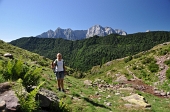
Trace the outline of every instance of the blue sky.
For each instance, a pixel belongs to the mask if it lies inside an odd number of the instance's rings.
[[[108,26],[114,29],[121,29],[125,31],[129,34],[139,32],[145,32],[146,30],[157,31],[157,30],[170,31],[170,0],[0,0],[0,39],[6,41],[4,42],[9,42],[16,39],[23,37],[35,36],[40,34],[49,30],[55,30],[59,27],[64,29],[69,28],[73,30],[86,30],[92,26],[98,24],[104,27]]]

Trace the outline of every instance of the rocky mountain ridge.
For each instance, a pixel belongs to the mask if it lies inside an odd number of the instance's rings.
[[[113,33],[116,34],[114,33],[121,35],[126,35],[128,34],[124,31],[119,29],[113,29],[110,27],[103,27],[100,25],[95,25],[91,27],[87,30],[73,30],[69,28],[67,29],[63,29],[59,27],[54,31],[52,30],[48,30],[48,31],[36,36],[36,37],[43,38],[63,38],[69,40],[79,40],[87,38],[92,37],[95,35],[101,36],[105,36]]]

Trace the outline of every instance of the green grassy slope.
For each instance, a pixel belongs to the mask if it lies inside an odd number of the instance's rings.
[[[125,75],[129,80],[134,78],[133,74],[140,79],[146,84],[164,91],[166,92],[170,91],[170,88],[165,86],[170,84],[168,79],[166,78],[164,82],[163,83],[158,85],[154,85],[155,82],[159,81],[157,74],[162,70],[158,68],[156,71],[152,71],[149,67],[152,62],[157,63],[153,60],[156,59],[153,57],[159,57],[164,56],[168,54],[170,50],[170,44],[165,45],[161,45],[155,46],[155,47],[148,51],[144,52],[142,52],[133,56],[132,55],[132,60],[126,61],[129,57],[124,58],[111,61],[106,63],[102,66],[98,65],[93,67],[90,72],[86,73],[86,77],[82,79],[75,79],[74,77],[70,76],[66,76],[65,81],[66,93],[59,92],[56,90],[57,95],[71,108],[73,112],[126,112],[124,111],[131,112],[168,112],[170,107],[169,102],[170,104],[170,99],[168,98],[161,98],[152,94],[138,90],[135,89],[131,94],[127,91],[121,92],[117,89],[111,89],[107,90],[106,88],[102,90],[99,90],[97,86],[88,86],[83,83],[86,80],[90,80],[93,82],[98,79],[102,79],[104,81],[100,83],[103,84],[109,84],[115,86],[120,84],[117,82],[115,82],[116,78],[116,74],[118,74]],[[135,108],[127,108],[123,105],[128,103],[120,98],[135,93],[142,95],[147,100],[150,105],[151,103],[151,109]],[[107,106],[105,102],[110,102],[112,106]],[[130,84],[124,84],[124,86],[128,87],[132,87],[131,86]],[[145,60],[149,59],[149,61],[148,62]],[[49,82],[49,85],[51,85],[51,82]],[[128,72],[130,71],[131,73]],[[52,85],[55,86],[57,85]],[[119,93],[121,94],[116,94]]]
[[[93,83],[97,79],[101,79],[104,81],[100,83],[110,84],[114,86],[120,83],[115,82],[116,78],[116,74],[125,75],[129,80],[133,78],[132,73],[137,77],[141,79],[145,83],[153,86],[155,82],[159,81],[159,77],[155,75],[161,70],[159,69],[153,72],[150,71],[149,67],[152,62],[157,63],[154,61],[154,57],[164,56],[168,54],[170,50],[170,44],[164,45],[160,45],[156,46],[152,49],[146,52],[143,52],[135,55],[130,58],[130,57],[114,60],[106,63],[101,66],[94,66],[89,72],[85,73],[86,77],[82,79],[77,79],[71,76],[74,75],[70,74],[65,77],[65,85],[66,93],[61,92],[57,91],[57,85],[56,80],[54,74],[50,68],[49,65],[52,61],[36,54],[8,44],[0,40],[0,71],[2,70],[2,63],[10,59],[3,57],[4,53],[8,52],[14,55],[14,58],[18,58],[31,64],[35,64],[35,66],[43,66],[42,78],[41,80],[46,82],[43,87],[48,89],[54,91],[63,102],[74,112],[132,112],[168,112],[170,107],[170,100],[167,98],[160,98],[151,94],[143,92],[138,90],[134,90],[133,93],[138,93],[145,97],[149,104],[151,104],[151,109],[133,108],[127,108],[123,105],[127,103],[120,98],[132,94],[126,91],[121,93],[117,89],[109,90],[105,89],[99,90],[97,86],[88,86],[83,83],[86,80],[91,80]],[[170,84],[166,78],[167,84],[164,83],[156,86],[160,89],[166,91],[170,91],[170,89],[166,85]],[[105,102],[110,102],[112,106],[107,106]],[[146,59],[152,60],[147,62]],[[126,84],[127,87],[132,85]],[[76,71],[74,74],[79,74]],[[37,61],[40,63],[33,63]],[[0,77],[2,74],[0,72]],[[119,93],[121,94],[115,94]]]

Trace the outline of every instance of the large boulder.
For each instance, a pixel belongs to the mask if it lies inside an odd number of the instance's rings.
[[[127,79],[124,75],[122,75],[118,77],[116,77],[118,78],[114,81],[120,83],[124,83],[128,80]]]
[[[0,101],[0,111],[3,110],[5,110],[6,106],[6,105],[5,101]]]
[[[0,93],[2,93],[10,89],[13,84],[13,83],[6,82],[4,83],[0,83]]]
[[[1,110],[0,111],[4,110],[4,109],[11,112],[15,112],[18,111],[19,107],[20,107],[19,100],[16,95],[14,91],[10,89],[11,87],[11,83],[7,82],[3,83],[0,83],[0,98]]]
[[[91,86],[92,86],[92,81],[90,80],[85,80],[84,83],[84,85]]]
[[[14,91],[10,90],[8,91],[7,91],[0,95],[0,99],[1,101],[5,101],[6,105],[6,109],[10,111],[10,112],[14,112],[18,110],[20,106],[19,101],[19,100],[16,95]]]
[[[129,96],[123,97],[121,98],[125,101],[129,101],[128,102],[136,105],[136,107],[142,107],[146,108],[151,107],[151,105],[147,103],[143,96],[141,96],[137,94],[134,94]]]
[[[12,90],[11,87],[14,84],[7,82],[3,83],[0,83],[0,112],[17,112],[19,110],[20,106],[19,100],[16,95],[15,93],[16,92]],[[42,108],[41,112],[47,110],[51,111],[52,110],[58,111],[59,109],[59,101],[60,101],[56,94],[56,93],[53,92],[49,90],[45,89],[44,90],[43,88],[39,90],[36,96],[36,100],[40,102],[40,105],[38,105]],[[27,90],[26,92],[24,88],[22,91],[22,94],[28,95]],[[46,110],[43,110],[44,109]]]
[[[36,96],[36,101],[37,99],[40,103],[40,107],[47,109],[49,109],[53,108],[58,109],[59,107],[59,99],[56,94],[56,93],[53,92],[49,90],[42,88],[42,90],[41,88]]]

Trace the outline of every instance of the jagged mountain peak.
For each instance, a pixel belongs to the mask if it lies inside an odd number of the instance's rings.
[[[105,36],[110,34],[115,33],[122,35],[126,35],[127,34],[126,32],[122,30],[116,29],[115,30],[110,27],[106,26],[108,27],[102,27],[101,25],[97,24],[91,27],[87,30],[72,30],[71,28],[63,29],[59,27],[54,31],[52,30],[48,30],[48,31],[36,36],[36,37],[45,38],[62,38],[70,40],[78,40],[87,38],[92,37],[95,35],[101,36]]]

